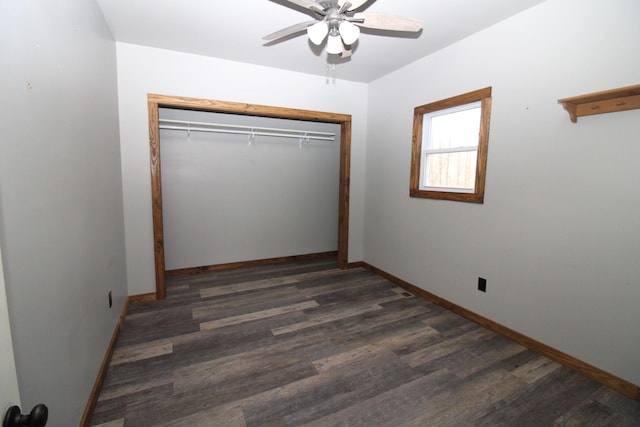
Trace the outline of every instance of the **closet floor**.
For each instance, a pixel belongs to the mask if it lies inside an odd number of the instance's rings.
[[[640,426],[640,402],[628,398],[449,311],[413,295],[364,268],[339,270],[334,257],[209,273],[168,279],[167,300],[130,305],[91,423],[92,426],[401,426],[458,426],[462,425],[507,426],[589,425]]]

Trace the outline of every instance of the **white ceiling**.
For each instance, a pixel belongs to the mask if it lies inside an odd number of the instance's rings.
[[[263,36],[294,24],[312,20],[313,16],[283,0],[97,0],[116,41],[191,53],[312,74],[326,76],[328,56],[326,52],[311,44],[304,33],[271,45],[264,45]],[[371,0],[360,9],[369,12],[383,12],[423,20],[424,30],[417,36],[392,37],[363,31],[350,59],[336,65],[335,78],[368,83],[414,61],[522,11],[545,0]]]

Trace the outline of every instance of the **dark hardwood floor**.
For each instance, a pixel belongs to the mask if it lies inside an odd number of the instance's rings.
[[[475,425],[480,426],[640,426],[640,403],[628,398],[419,297],[413,295],[366,269],[337,270],[335,259],[329,258],[239,269],[168,279],[167,300],[132,305],[126,318],[90,425],[94,426],[435,426]]]

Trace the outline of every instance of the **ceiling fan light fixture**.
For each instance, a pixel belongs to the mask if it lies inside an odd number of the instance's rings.
[[[341,54],[344,48],[342,41],[342,40],[339,34],[332,35],[330,34],[328,38],[327,47],[327,53],[332,54]]]
[[[422,29],[422,22],[418,20],[384,13],[368,12],[357,12],[358,10],[365,9],[372,0],[272,0],[288,6],[305,9],[309,12],[313,12],[315,20],[299,23],[267,35],[263,39],[269,41],[264,45],[271,45],[284,38],[297,36],[305,30],[311,43],[317,46],[322,46],[327,36],[326,49],[328,54],[339,55],[343,58],[349,57],[353,51],[352,47],[358,41],[362,28],[385,32],[412,32],[419,33]],[[312,50],[317,54],[317,49]]]
[[[342,39],[346,45],[351,45],[356,42],[359,36],[360,32],[359,27],[347,21],[342,21],[339,26],[339,32]]]
[[[324,21],[320,21],[312,25],[307,28],[307,32],[308,36],[312,43],[316,45],[320,45],[328,34],[329,30],[328,24]]]

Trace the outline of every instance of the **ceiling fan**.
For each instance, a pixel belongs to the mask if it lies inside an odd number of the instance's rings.
[[[340,0],[325,1],[301,0],[282,0],[295,5],[307,9],[314,14],[315,20],[296,24],[263,37],[263,39],[272,42],[282,38],[306,31],[311,42],[316,45],[321,45],[327,37],[327,53],[339,55],[343,58],[351,56],[351,47],[358,39],[360,32],[360,27],[364,28],[387,31],[410,32],[419,32],[422,28],[422,21],[383,13],[367,12],[354,12],[370,0],[354,0],[350,1]]]

